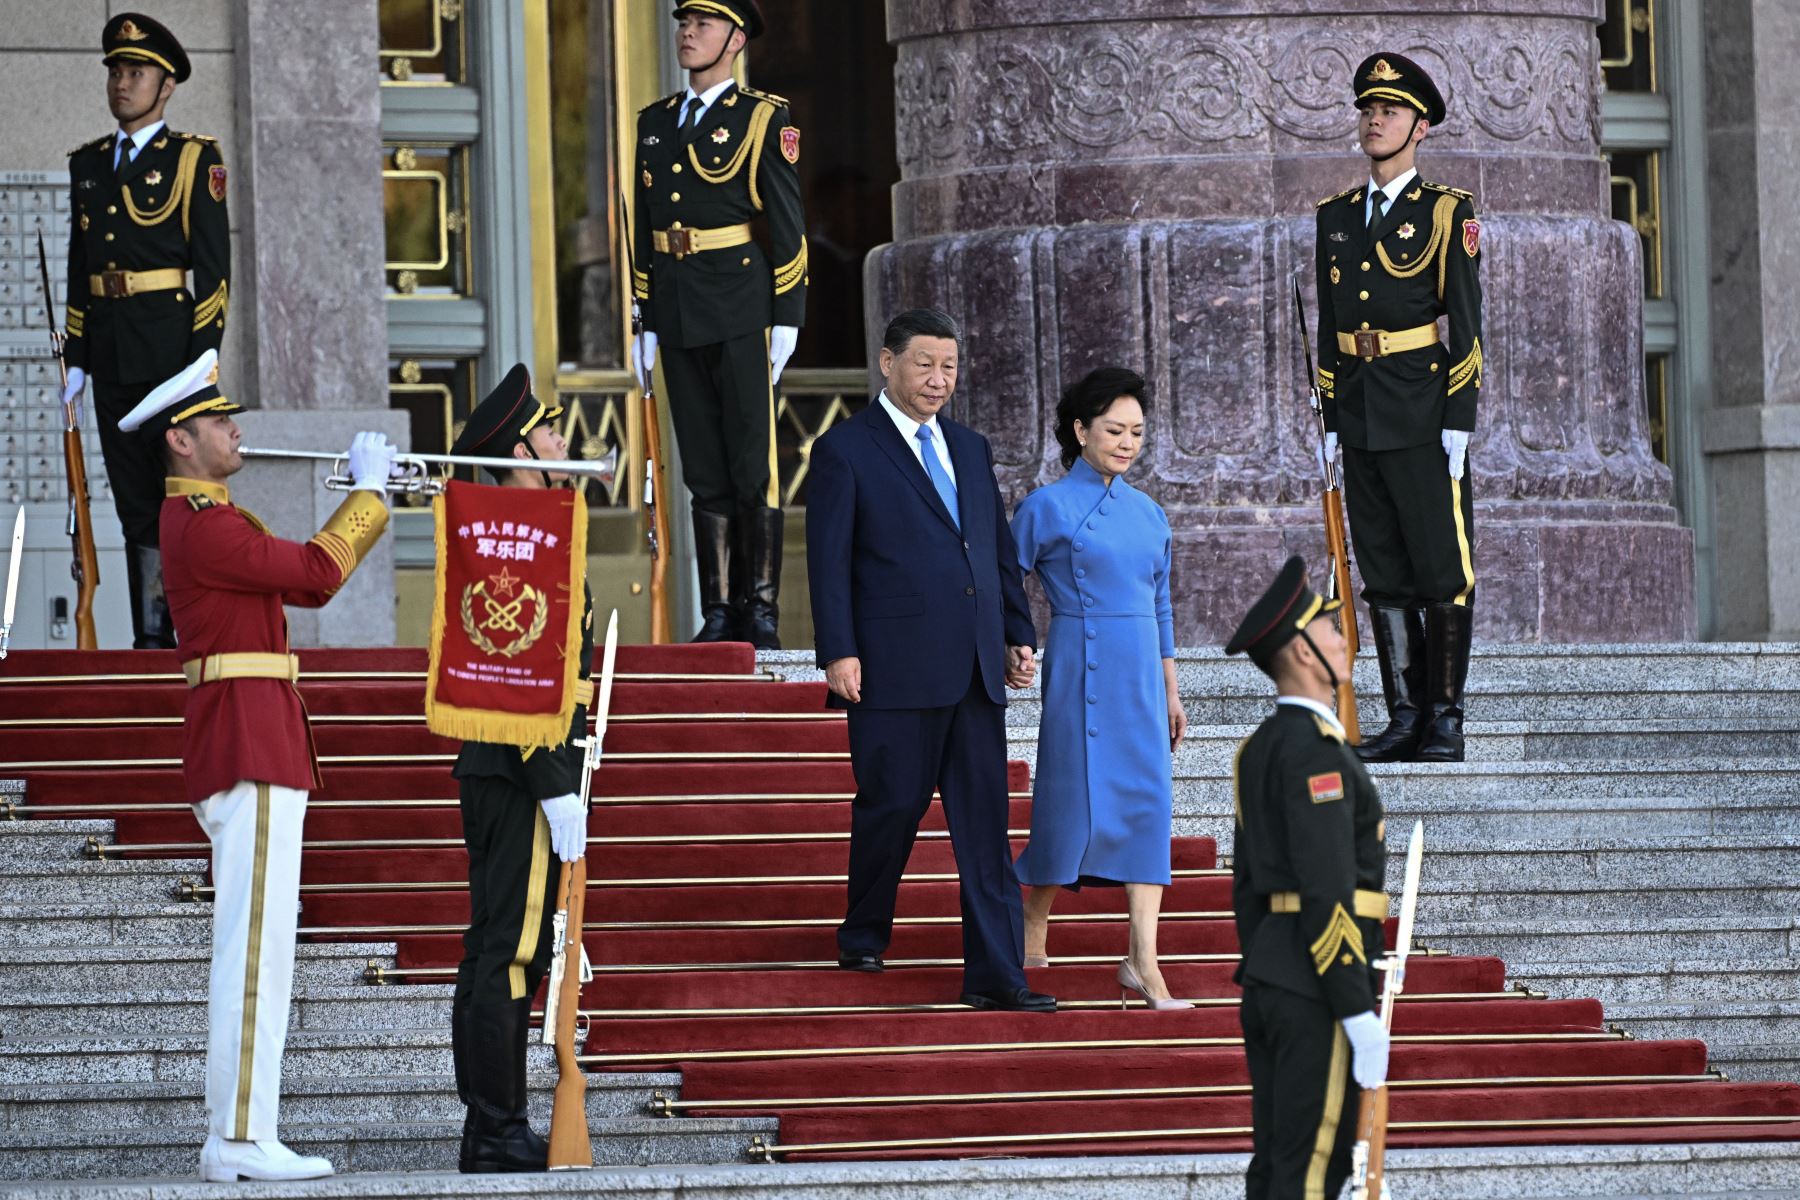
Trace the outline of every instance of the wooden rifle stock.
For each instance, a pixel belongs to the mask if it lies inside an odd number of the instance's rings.
[[[644,503],[647,510],[652,557],[650,592],[651,614],[651,643],[666,644],[674,640],[666,587],[667,563],[671,547],[664,461],[662,455],[657,406],[653,388],[645,387],[643,394],[642,412],[644,432],[643,444],[647,461]]]
[[[1350,670],[1337,686],[1337,710],[1348,740],[1352,745],[1361,742],[1353,674],[1359,647],[1358,628],[1349,571],[1343,496],[1341,486],[1326,489],[1322,497],[1327,546],[1334,573],[1336,595],[1342,602],[1340,617]]]
[[[585,857],[562,864],[559,888],[566,915],[559,952],[564,961],[560,979],[555,1031],[558,1080],[555,1088],[548,1146],[548,1166],[551,1170],[588,1168],[594,1165],[585,1102],[587,1079],[578,1061],[577,1026],[579,1013],[587,873]]]
[[[1358,1190],[1357,1194],[1372,1200],[1379,1200],[1382,1194],[1389,1109],[1389,1089],[1385,1084],[1380,1088],[1362,1091],[1359,1111],[1357,1139],[1368,1146],[1364,1188]]]
[[[74,556],[71,573],[77,586],[75,619],[78,648],[84,650],[98,649],[93,609],[99,574],[88,495],[88,488],[80,429],[72,423],[64,431],[63,445],[69,496],[71,532]]]

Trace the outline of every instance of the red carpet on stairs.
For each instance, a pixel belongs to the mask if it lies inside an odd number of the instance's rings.
[[[1052,966],[1031,972],[1032,984],[1060,996],[1064,1010],[1052,1015],[977,1013],[958,1007],[960,939],[954,866],[940,805],[932,805],[907,873],[885,976],[836,971],[834,929],[842,913],[852,781],[842,718],[824,711],[822,685],[780,683],[760,674],[746,645],[621,647],[606,762],[596,779],[585,944],[597,970],[581,1001],[591,1020],[584,1062],[591,1071],[677,1069],[683,1077],[673,1116],[776,1115],[776,1156],[800,1159],[1211,1152],[1246,1148],[1249,1108],[1237,1015],[1229,881],[1210,838],[1178,838],[1159,940],[1171,989],[1199,1007],[1168,1015],[1121,1007],[1112,969],[1127,942],[1121,890],[1092,888],[1059,899],[1051,932]],[[1510,990],[1498,958],[1417,956],[1396,1019],[1392,1140],[1397,1146],[1800,1139],[1800,1086],[1726,1082],[1710,1071],[1700,1041],[1634,1041],[1609,1028],[1598,1001]],[[423,650],[302,650],[302,693],[313,716],[326,779],[309,812],[303,861],[303,937],[395,943],[386,983],[445,983],[455,966],[467,904],[450,744],[422,726]],[[105,854],[205,859],[204,840],[181,796],[178,720],[186,691],[173,653],[19,651],[0,673],[0,776],[28,781],[22,817],[112,816],[117,840]],[[1030,825],[1029,773],[1010,764],[1010,826],[1019,834]]]

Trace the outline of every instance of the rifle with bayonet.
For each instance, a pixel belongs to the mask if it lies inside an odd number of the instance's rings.
[[[554,1092],[547,1165],[550,1170],[585,1169],[594,1165],[585,1103],[586,1077],[578,1061],[580,988],[593,978],[583,939],[587,882],[586,854],[562,866],[557,892],[558,906],[552,924],[553,948],[542,1036],[544,1044],[555,1046],[559,1078]],[[593,777],[600,765],[614,677],[618,631],[618,614],[615,608],[609,620],[603,650],[601,675],[592,710],[593,730],[577,744],[584,750],[578,795],[586,809],[591,801]]]
[[[100,578],[89,503],[88,488],[80,428],[79,398],[70,397],[63,404],[65,422],[63,443],[68,490],[68,512],[66,529],[73,542],[71,573],[77,589],[75,616],[78,649],[97,649],[97,640],[93,611],[94,597]],[[68,374],[64,352],[65,338],[55,322],[51,283],[41,230],[38,234],[38,250],[45,313],[53,355],[58,363],[62,394],[67,392]]]
[[[1352,1160],[1352,1200],[1390,1200],[1385,1175],[1385,1156],[1390,1091],[1385,1081],[1381,1087],[1362,1092],[1357,1137]],[[1395,1004],[1404,987],[1406,965],[1411,945],[1422,863],[1423,823],[1416,820],[1410,833],[1400,911],[1394,948],[1376,966],[1385,973],[1380,1015],[1384,1027],[1391,1035]]]
[[[25,510],[23,504],[18,509],[11,537],[5,586],[4,608],[0,612],[0,660],[4,660],[9,653],[11,632],[13,627],[16,607],[17,592],[22,566],[22,556],[25,516]]]
[[[646,534],[651,560],[651,643],[664,645],[673,639],[666,591],[667,553],[671,543],[666,504],[662,502],[665,484],[659,421],[651,371],[646,371],[646,378],[642,380],[642,419],[645,466],[643,501],[646,518]],[[633,280],[637,277],[629,210],[622,190],[618,197],[626,256]],[[639,358],[641,362],[644,330],[641,306],[636,299],[634,282],[631,322],[632,336],[639,346]]]
[[[1323,514],[1329,561],[1327,599],[1336,598],[1342,600],[1341,619],[1349,670],[1337,685],[1337,712],[1350,744],[1360,743],[1360,730],[1355,699],[1354,668],[1359,642],[1354,602],[1351,586],[1341,479],[1335,461],[1324,453],[1326,434],[1322,397],[1313,363],[1305,310],[1297,281],[1294,293],[1309,391],[1309,403],[1319,440],[1323,488],[1322,497]]]

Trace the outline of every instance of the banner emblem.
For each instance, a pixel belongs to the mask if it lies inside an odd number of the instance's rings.
[[[1462,239],[1463,247],[1470,258],[1476,257],[1479,251],[1481,228],[1480,221],[1473,219],[1468,219],[1463,222]]]
[[[801,132],[797,127],[787,126],[782,129],[780,135],[780,146],[783,157],[792,164],[797,164],[800,156],[800,144]]]

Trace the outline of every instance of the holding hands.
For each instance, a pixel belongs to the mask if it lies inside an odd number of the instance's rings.
[[[1007,646],[1007,670],[1005,680],[1006,686],[1016,690],[1031,686],[1035,679],[1036,665],[1034,651],[1030,646]]]

